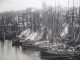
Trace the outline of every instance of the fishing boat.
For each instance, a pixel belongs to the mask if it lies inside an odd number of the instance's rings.
[[[35,48],[34,49],[38,47],[39,46],[35,45],[35,38],[37,37],[37,33],[31,33],[30,35],[26,37],[22,42],[21,40],[22,44],[22,49],[26,49],[33,48],[31,49]]]
[[[12,41],[12,46],[21,45],[22,45],[22,41],[21,43],[20,40],[24,40],[17,37],[15,38],[13,38]]]
[[[52,45],[47,47],[48,48],[47,50],[41,50],[41,55],[42,57],[46,57],[46,58],[71,58],[71,60],[76,60],[76,59],[79,60],[80,59],[80,53],[79,52],[80,52],[79,48],[80,49],[80,47],[77,48],[78,45],[80,45],[80,42],[79,39],[80,39],[80,27],[78,27],[79,29],[77,31],[78,33],[75,32],[75,30],[74,30],[76,27],[74,26],[74,2],[73,2],[73,10],[72,10],[72,21],[67,24],[69,25],[69,30],[70,30],[70,33],[67,35],[67,37],[65,37],[62,39],[59,40],[56,38],[57,37],[59,38],[60,36],[57,35],[57,34],[60,34],[56,32],[56,30],[53,30],[53,28],[52,28],[52,35],[51,35],[51,38],[49,39],[51,44],[52,43]],[[55,24],[54,24],[54,29],[59,28],[57,26],[55,26]],[[60,42],[61,40],[65,40],[63,42]],[[54,45],[53,45],[55,43],[56,47],[54,47]],[[55,31],[55,33],[53,33],[53,31]],[[79,25],[80,26],[80,23],[78,23]],[[56,20],[56,18],[53,19]],[[54,23],[56,22],[54,21]],[[70,37],[68,38],[68,37]],[[55,14],[56,15],[56,14]],[[69,17],[68,18],[69,18]],[[53,27],[53,26],[52,26]],[[54,36],[53,35],[54,35]],[[67,38],[67,39],[66,38]],[[54,41],[55,40],[55,41]],[[59,43],[59,44],[58,44]]]
[[[29,39],[23,42],[22,43],[22,49],[32,49],[39,50],[37,49],[38,47],[39,46],[35,45],[35,41],[30,41]]]
[[[52,51],[54,52],[46,51],[41,51],[41,57],[50,58],[71,58],[73,60],[75,58],[76,59],[80,59],[79,57],[80,55],[79,51],[71,51],[73,52],[69,51],[71,52],[67,51]]]
[[[16,36],[17,37],[12,39],[12,43],[13,47],[15,45],[22,45],[22,42],[27,41],[25,39],[29,34],[30,36],[30,29],[26,29],[28,30],[23,31],[20,35]]]

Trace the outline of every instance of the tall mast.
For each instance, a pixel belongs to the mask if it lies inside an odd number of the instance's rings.
[[[55,1],[55,7],[54,18],[54,30],[52,30],[52,33],[54,42],[57,42],[56,41],[56,31],[57,33],[56,29],[57,31],[56,27],[57,23],[56,25],[56,0]],[[54,33],[53,34],[53,32],[54,32]],[[56,44],[57,43],[55,43],[55,44]]]
[[[55,37],[56,31],[56,22],[55,24],[56,20],[56,0],[55,1],[55,11],[54,22],[54,33],[55,31],[54,35]]]
[[[5,18],[4,20],[2,15],[3,23],[3,40],[5,40]]]
[[[32,14],[30,10],[30,19],[31,27],[30,28],[32,33],[33,29],[32,22],[33,24],[32,19]]]
[[[71,22],[72,26],[72,40],[74,40],[74,25],[73,27],[74,21],[74,0],[73,1],[73,5],[72,16],[72,24]]]
[[[24,21],[25,17],[25,13],[23,11],[23,30],[25,30],[25,22]]]
[[[59,0],[58,1],[58,8],[57,19],[57,32],[59,32]],[[59,33],[56,34],[59,35]]]
[[[79,8],[79,26],[80,24],[80,6]]]
[[[51,29],[52,29],[51,38],[51,40],[50,38],[51,42],[54,42],[55,38],[54,40],[56,33],[56,22],[55,24],[56,20],[56,0],[55,1],[55,8],[54,15],[53,17],[52,10],[51,8],[50,13],[51,11],[51,15],[52,19],[51,17],[52,24]],[[54,19],[54,20],[53,21],[53,19]]]
[[[68,21],[67,21],[69,25],[69,0],[68,1]]]
[[[80,37],[80,6],[79,8],[79,39]]]
[[[54,25],[55,32],[55,36],[56,34],[56,0],[55,1],[55,19],[54,17],[55,22],[54,20],[55,26]]]

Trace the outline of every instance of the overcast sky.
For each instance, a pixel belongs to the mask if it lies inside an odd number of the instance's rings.
[[[29,7],[42,8],[42,1],[44,0],[0,0],[0,12],[14,10],[21,10],[25,9]],[[57,1],[56,4],[58,4],[58,1],[59,1],[59,4],[63,6],[67,6],[68,4],[68,2],[67,4],[68,0],[60,0],[56,0]],[[54,6],[55,4],[55,0],[49,0],[45,0],[45,2],[47,5],[48,7],[49,5]],[[80,6],[80,0],[74,0],[75,1],[75,6]],[[73,0],[71,0],[69,1],[70,3],[69,2],[70,6],[72,6],[72,2]]]

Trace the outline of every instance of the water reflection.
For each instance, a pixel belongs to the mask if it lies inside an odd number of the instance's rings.
[[[46,57],[48,58],[46,58],[42,56],[40,56],[40,51],[36,51],[31,49],[24,50],[20,47],[22,46],[12,46],[12,41],[10,40],[6,40],[4,41],[0,41],[0,60],[69,60],[67,59],[60,59],[62,58],[58,59],[54,58],[53,59],[51,58]]]
[[[0,41],[0,60],[41,60],[40,57],[40,52],[38,51],[26,50],[22,50],[21,46],[16,46],[12,47],[12,41],[6,40],[5,41],[1,42],[3,41]]]

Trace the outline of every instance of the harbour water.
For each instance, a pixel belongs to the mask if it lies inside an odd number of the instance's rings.
[[[44,60],[42,59],[41,59],[40,55],[40,51],[36,51],[32,50],[28,49],[30,50],[22,50],[21,46],[12,46],[12,41],[10,40],[6,40],[4,41],[0,41],[0,60]]]
[[[26,49],[26,50],[23,50],[21,46],[12,46],[12,41],[11,40],[0,41],[0,60],[68,60],[68,59],[61,59],[61,58],[57,58],[57,59],[54,58],[50,58],[48,59],[48,57],[46,58],[40,55],[41,54],[40,51],[37,51],[32,49]],[[70,60],[70,59],[69,60]]]

